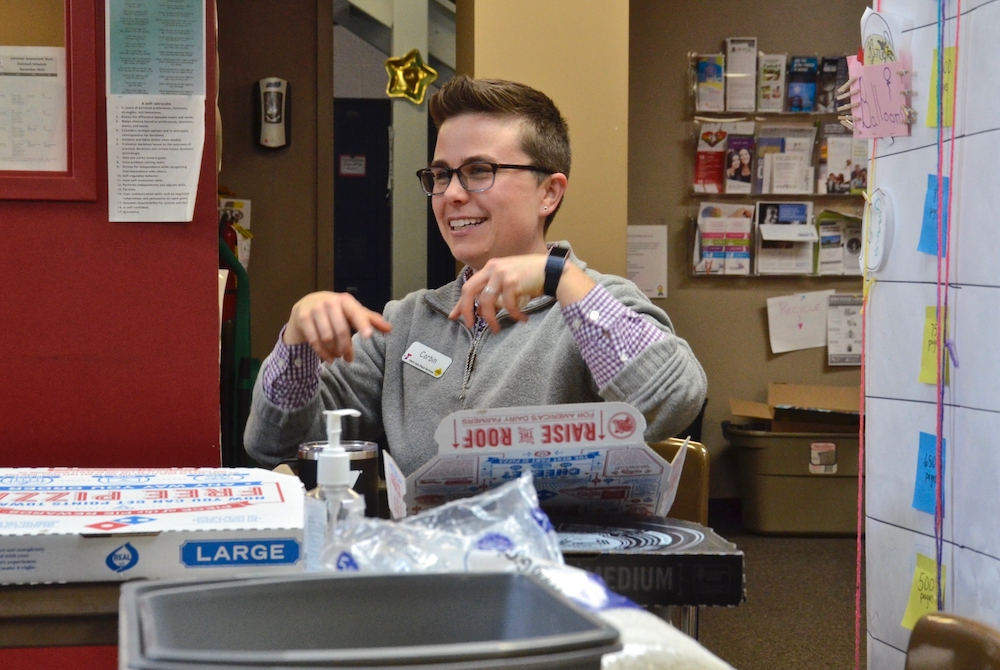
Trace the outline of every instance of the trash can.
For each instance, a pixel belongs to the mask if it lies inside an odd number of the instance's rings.
[[[243,668],[338,668],[347,667],[467,670],[486,668],[583,668],[599,670],[602,655],[621,649],[618,631],[530,576],[504,573],[465,573],[457,574],[407,574],[340,576],[316,574],[224,581],[196,581],[180,580],[126,583],[121,589],[120,668],[151,670],[207,670]]]
[[[841,433],[776,433],[765,430],[762,424],[733,424],[723,421],[723,434],[736,449],[743,525],[749,531],[766,534],[855,535],[857,530],[858,468],[859,441],[857,434]]]

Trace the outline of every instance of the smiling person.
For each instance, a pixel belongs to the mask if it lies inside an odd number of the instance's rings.
[[[674,435],[695,420],[708,389],[705,374],[686,342],[675,335],[668,317],[626,279],[589,270],[565,243],[548,244],[544,238],[567,190],[571,158],[567,125],[552,101],[539,91],[517,83],[458,76],[429,100],[429,110],[439,132],[432,165],[417,172],[420,185],[430,198],[440,232],[455,258],[466,265],[456,280],[437,289],[417,291],[386,305],[382,314],[368,310],[348,294],[316,292],[299,299],[259,375],[244,439],[248,452],[264,466],[294,456],[301,442],[325,439],[324,409],[355,408],[362,412],[355,439],[374,439],[384,432],[392,455],[407,476],[438,453],[433,434],[441,420],[457,410],[582,402],[625,401],[639,409],[647,419],[646,441],[657,441]]]

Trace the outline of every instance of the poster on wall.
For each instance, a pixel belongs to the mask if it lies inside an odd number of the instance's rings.
[[[19,171],[67,171],[67,114],[65,49],[61,47],[22,47],[0,46],[0,170]]]
[[[665,298],[667,294],[667,226],[643,226],[627,226],[627,278],[634,282],[648,298]]]
[[[108,141],[109,219],[113,222],[187,222],[192,221],[205,137],[206,58],[205,53],[205,4],[199,0],[106,0],[107,131]]]

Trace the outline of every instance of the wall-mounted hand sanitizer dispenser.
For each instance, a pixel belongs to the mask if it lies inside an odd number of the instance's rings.
[[[290,145],[291,141],[291,110],[290,87],[288,81],[275,77],[268,77],[259,80],[254,86],[255,114],[255,126],[258,143],[263,147],[275,149]]]

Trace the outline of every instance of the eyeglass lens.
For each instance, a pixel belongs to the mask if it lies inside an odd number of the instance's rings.
[[[471,163],[452,169],[441,167],[432,167],[421,171],[421,181],[425,192],[432,194],[441,194],[448,188],[453,173],[457,172],[461,186],[468,191],[485,191],[493,186],[495,175],[495,171],[492,165],[488,163]]]

